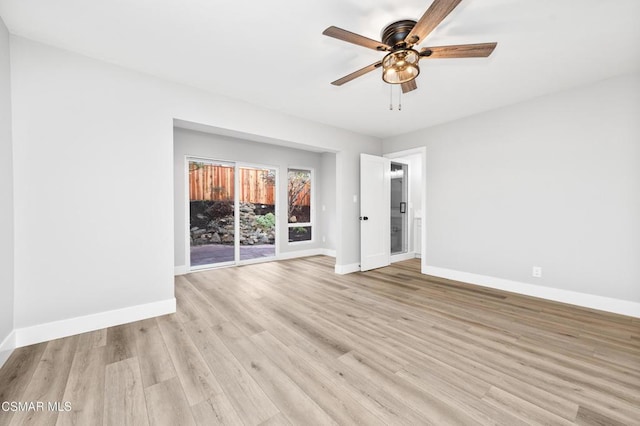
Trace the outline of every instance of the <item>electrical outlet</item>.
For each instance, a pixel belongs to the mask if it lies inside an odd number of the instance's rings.
[[[533,266],[532,271],[532,276],[537,278],[541,278],[542,276],[542,268],[539,266]]]

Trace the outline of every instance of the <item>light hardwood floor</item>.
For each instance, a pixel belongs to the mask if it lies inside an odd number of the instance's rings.
[[[320,256],[302,259],[201,272],[175,278],[178,313],[17,349],[0,371],[0,401],[70,401],[72,412],[0,412],[0,425],[197,425],[426,424],[444,425],[455,424],[573,424],[624,425],[640,424],[640,320],[579,308],[421,275],[417,259],[378,270],[341,276],[333,274],[333,259]]]

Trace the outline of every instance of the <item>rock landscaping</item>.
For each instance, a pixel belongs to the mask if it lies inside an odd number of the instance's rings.
[[[235,235],[233,201],[191,201],[190,205],[191,227],[190,232],[192,245],[217,244],[233,245]],[[252,203],[241,202],[239,208],[239,214],[240,232],[239,241],[241,245],[259,245],[275,243],[275,223],[274,206],[264,205],[256,205]]]

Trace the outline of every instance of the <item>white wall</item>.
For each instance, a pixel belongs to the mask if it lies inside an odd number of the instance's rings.
[[[234,131],[338,151],[337,174],[342,179],[337,204],[337,218],[343,233],[337,248],[337,264],[356,262],[359,257],[357,204],[350,199],[358,190],[358,152],[381,153],[380,140],[293,117],[162,80],[18,37],[11,37],[15,190],[15,279],[16,283],[15,328],[21,328],[156,302],[171,301],[173,297],[173,118]]]
[[[276,196],[279,212],[278,218],[279,224],[278,248],[281,253],[299,252],[323,247],[321,236],[324,232],[319,207],[324,201],[320,183],[324,180],[325,171],[322,166],[322,154],[320,153],[256,142],[225,136],[178,128],[174,129],[174,228],[175,250],[174,256],[176,268],[186,270],[186,248],[185,189],[185,156],[196,156],[219,160],[241,162],[272,166],[278,170],[280,185]],[[287,218],[286,214],[287,208],[287,171],[288,167],[307,167],[314,170],[314,179],[313,186],[316,215],[312,231],[313,241],[288,245]],[[335,180],[335,166],[332,172]]]
[[[391,152],[426,145],[426,261],[429,266],[582,293],[640,303],[640,78],[640,74],[619,77],[588,86],[544,97],[384,141],[384,152]],[[533,265],[543,267],[543,278],[532,278]]]
[[[0,350],[0,367],[8,356],[13,345],[9,340],[13,329],[14,303],[14,245],[13,164],[11,117],[10,60],[9,32],[0,18]]]

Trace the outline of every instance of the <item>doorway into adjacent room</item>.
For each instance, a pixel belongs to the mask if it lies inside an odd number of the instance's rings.
[[[406,253],[408,250],[408,182],[409,173],[407,164],[395,162],[391,162],[390,179],[390,245],[391,255]]]

